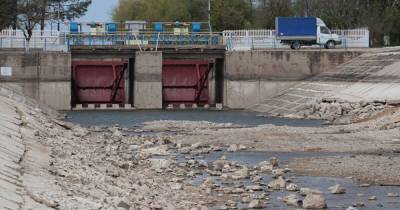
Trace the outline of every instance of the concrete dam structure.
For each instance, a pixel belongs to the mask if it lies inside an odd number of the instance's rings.
[[[62,53],[36,52],[28,53],[13,51],[3,51],[0,55],[0,66],[4,69],[11,71],[9,75],[4,72],[0,77],[1,84],[33,98],[58,110],[85,109],[158,109],[184,106],[189,107],[207,107],[219,104],[231,109],[244,109],[261,103],[267,99],[296,86],[308,79],[325,72],[339,71],[338,66],[348,62],[364,53],[359,50],[306,50],[298,51],[282,50],[227,52],[222,47],[161,48],[157,52],[150,49],[143,51],[137,48],[125,48],[113,49],[106,46],[93,47],[81,46],[72,48],[70,53]]]

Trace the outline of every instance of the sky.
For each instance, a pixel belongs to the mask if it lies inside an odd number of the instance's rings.
[[[94,22],[92,21],[99,22],[108,22],[112,21],[111,13],[114,6],[118,5],[118,0],[92,0],[92,4],[89,6],[88,10],[89,11],[85,14],[86,15],[77,20],[80,22]]]

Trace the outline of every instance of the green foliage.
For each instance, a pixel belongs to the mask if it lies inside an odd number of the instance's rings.
[[[63,20],[72,20],[72,19],[80,17],[86,13],[88,8],[92,2],[92,0],[46,0],[45,4],[48,5],[47,12],[46,10],[47,15],[52,15],[48,18],[53,19],[58,19],[58,15],[60,15],[60,19]]]
[[[17,12],[16,10],[17,18],[17,27],[22,30],[26,40],[28,41],[31,39],[33,30],[36,26],[41,20],[41,16],[43,9],[43,4],[42,0],[18,0],[17,3]]]
[[[0,0],[0,6],[1,4],[0,11],[0,29],[6,28],[10,26],[15,26],[16,22],[16,5],[17,5],[15,0]]]
[[[258,28],[274,28],[275,26],[275,18],[279,16],[293,16],[294,12],[294,9],[291,0],[270,0],[266,2],[264,7],[256,9],[255,21],[255,27]]]
[[[212,25],[215,30],[219,31],[233,29],[240,29],[249,28],[252,26],[253,16],[252,9],[250,1],[240,0],[213,0],[211,5],[212,5],[211,15]]]
[[[118,7],[116,7],[113,13],[113,18],[115,21],[134,20],[160,21],[165,21],[163,22],[180,20],[183,21],[189,21],[190,15],[188,9],[188,1],[184,0],[120,0]]]
[[[197,21],[208,22],[208,0],[120,0],[119,5],[113,10],[113,17],[114,21],[135,20],[158,21],[164,22],[181,21]],[[211,0],[212,10],[211,12],[213,24],[213,27],[218,30],[250,27],[252,22],[252,11],[250,3],[248,0]]]

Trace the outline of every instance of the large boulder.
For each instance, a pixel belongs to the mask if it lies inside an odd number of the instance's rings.
[[[293,183],[289,183],[286,187],[286,190],[289,191],[299,191],[300,189],[297,185]]]
[[[229,152],[237,152],[238,150],[239,149],[237,144],[233,144],[229,146],[227,150]]]
[[[307,194],[304,200],[303,201],[303,208],[306,209],[326,209],[327,207],[327,205],[324,196],[321,194]]]
[[[283,201],[287,204],[285,205],[297,207],[301,207],[302,203],[302,200],[297,196],[299,195],[292,194],[290,195],[289,195],[283,198]]]
[[[165,169],[169,168],[172,163],[172,161],[167,159],[162,159],[152,158],[154,159],[149,159],[149,160],[151,164],[152,168],[156,170]]]
[[[248,205],[248,209],[262,209],[266,207],[265,203],[259,200],[255,200],[251,201]]]
[[[242,168],[232,173],[232,178],[236,180],[248,178],[249,176],[249,171],[247,167],[243,166]]]
[[[346,189],[340,185],[338,184],[336,185],[335,185],[329,188],[329,191],[333,194],[344,194],[346,193]]]
[[[152,147],[142,150],[143,153],[151,155],[169,155],[168,148],[168,146],[166,145],[159,145],[161,146]]]
[[[285,188],[286,186],[286,182],[282,176],[279,177],[275,180],[270,182],[269,184],[268,182],[268,187],[271,189],[275,190],[279,190]]]
[[[265,173],[266,172],[271,172],[273,169],[274,168],[272,164],[271,166],[271,163],[267,161],[262,161],[264,162],[260,162],[258,165],[259,168],[261,172]]]

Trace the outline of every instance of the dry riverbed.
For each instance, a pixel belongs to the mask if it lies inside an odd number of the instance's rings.
[[[85,128],[54,119],[28,107],[16,106],[22,121],[20,125],[24,132],[26,151],[20,162],[22,169],[26,209],[231,209],[256,208],[281,209],[314,208],[375,209],[379,207],[386,209],[398,209],[400,188],[395,186],[400,184],[399,129],[388,119],[371,121],[349,125],[301,128],[295,127],[264,125],[256,127],[243,127],[239,125],[204,122],[170,121],[147,122],[142,128],[123,128],[116,126],[96,126]],[[378,185],[393,185],[386,188]]]

